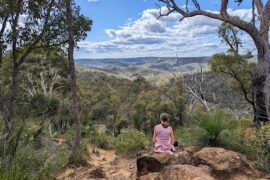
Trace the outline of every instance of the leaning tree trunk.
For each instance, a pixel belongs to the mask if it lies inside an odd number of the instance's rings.
[[[76,76],[74,58],[74,35],[73,26],[72,9],[71,0],[66,0],[67,20],[68,30],[69,40],[68,45],[69,43],[68,51],[68,55],[70,72],[71,84],[72,104],[72,110],[73,118],[75,122],[75,135],[72,150],[71,156],[70,156],[69,160],[71,164],[77,163],[81,160],[80,153],[81,130],[80,116],[78,99],[77,94]]]
[[[17,95],[18,83],[19,67],[17,63],[13,63],[12,79],[11,86],[11,93],[9,97],[7,109],[3,108],[4,113],[5,125],[6,131],[10,131],[14,125],[14,109],[16,97]]]

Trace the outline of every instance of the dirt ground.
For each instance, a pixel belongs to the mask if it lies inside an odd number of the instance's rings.
[[[82,167],[72,167],[68,168],[55,179],[60,180],[79,180],[98,179],[123,180],[128,179],[128,180],[132,179],[136,179],[136,158],[124,157],[119,156],[115,155],[114,151],[112,150],[95,149],[95,153],[92,152],[93,148],[89,146],[89,151],[91,151],[88,161],[88,166]]]

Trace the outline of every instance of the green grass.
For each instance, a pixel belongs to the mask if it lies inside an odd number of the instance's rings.
[[[238,129],[244,127],[249,126],[248,120],[243,120],[240,122],[234,119],[232,115],[225,111],[215,111],[209,114],[197,114],[195,117],[196,121],[193,123],[196,124],[189,127],[182,128],[175,130],[175,138],[184,146],[194,146],[203,147],[207,146],[218,147],[222,147],[231,150],[237,151],[245,154],[251,156],[254,152],[254,148],[248,145],[248,144],[242,135],[239,133]]]

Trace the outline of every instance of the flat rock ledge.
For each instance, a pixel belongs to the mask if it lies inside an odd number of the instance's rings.
[[[178,151],[173,155],[152,153],[143,155],[137,159],[137,179],[142,180],[177,180],[179,179],[188,180],[254,180],[260,178],[260,173],[253,169],[250,165],[246,157],[239,153],[232,151],[226,150],[222,148],[216,148],[210,147],[204,148],[200,150],[194,147],[188,147],[190,148],[185,148]]]

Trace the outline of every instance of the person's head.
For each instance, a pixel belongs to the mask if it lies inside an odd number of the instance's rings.
[[[163,127],[165,127],[165,128],[169,126],[169,115],[166,113],[162,113],[160,116],[160,120]]]

